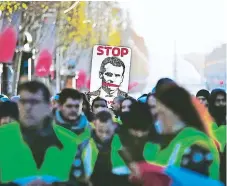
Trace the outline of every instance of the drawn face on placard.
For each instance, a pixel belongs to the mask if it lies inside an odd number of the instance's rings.
[[[103,61],[100,68],[99,76],[102,81],[102,87],[104,88],[108,88],[110,93],[110,94],[116,91],[120,86],[123,81],[124,78],[125,66],[123,62],[123,61],[116,57],[108,57],[103,60]]]
[[[89,101],[92,102],[98,96],[104,98],[107,102],[109,107],[111,107],[114,97],[121,96],[125,97],[127,95],[128,89],[130,70],[131,61],[131,57],[132,53],[130,48],[126,47],[107,46],[99,45],[95,45],[93,49],[92,61],[91,76],[89,96]]]

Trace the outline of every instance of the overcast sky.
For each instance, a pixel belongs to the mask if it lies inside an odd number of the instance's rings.
[[[173,77],[173,66],[174,40],[177,44],[178,62],[180,63],[178,67],[179,76],[185,83],[189,82],[199,83],[200,77],[193,67],[181,58],[182,55],[193,52],[203,53],[207,53],[217,46],[227,41],[225,35],[227,32],[225,25],[225,0],[148,0],[133,0],[129,2],[122,3],[124,7],[128,8],[133,23],[133,27],[140,36],[144,37],[146,44],[149,49],[151,69],[151,77],[154,82],[161,77],[166,76]]]

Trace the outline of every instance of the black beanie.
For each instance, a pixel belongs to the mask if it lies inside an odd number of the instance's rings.
[[[199,115],[196,110],[192,102],[191,95],[183,88],[176,85],[171,85],[173,86],[168,86],[168,87],[157,94],[156,98],[164,105],[168,108],[170,109],[188,125],[192,126],[200,130],[204,131],[204,127],[201,120]]]
[[[148,105],[144,103],[138,102],[134,102],[131,106],[130,110],[131,111],[122,113],[121,118],[122,121],[124,126],[125,127],[129,129],[130,128],[138,130],[146,131],[147,130],[151,127],[153,123],[153,119],[151,113],[150,113]]]
[[[196,97],[198,97],[202,96],[208,100],[209,100],[210,94],[208,90],[202,89],[198,91],[196,95]]]

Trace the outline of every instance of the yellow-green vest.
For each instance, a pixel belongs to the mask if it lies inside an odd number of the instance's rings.
[[[0,182],[5,183],[13,181],[21,178],[35,176],[41,176],[45,175],[52,176],[57,178],[63,182],[69,179],[72,163],[73,165],[74,158],[77,152],[77,146],[82,141],[78,138],[75,138],[75,134],[68,130],[58,125],[53,124],[53,128],[58,138],[61,142],[63,144],[63,148],[61,150],[54,146],[48,148],[45,155],[44,160],[40,168],[38,168],[32,154],[32,152],[27,143],[24,141],[19,124],[15,122],[0,127],[0,147],[1,151],[0,156],[0,167],[1,173]],[[82,134],[82,136],[86,134]]]

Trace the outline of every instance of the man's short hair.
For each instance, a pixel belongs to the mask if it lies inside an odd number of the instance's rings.
[[[104,101],[106,104],[107,107],[108,103],[107,105],[107,100],[105,100],[105,99],[98,96],[98,97],[95,98],[92,102],[92,109],[93,107],[95,102],[98,101]]]
[[[107,122],[108,120],[112,120],[112,116],[111,112],[107,111],[108,110],[104,110],[99,112],[95,115],[95,120],[99,120],[101,122]]]
[[[36,92],[41,91],[43,95],[44,101],[48,103],[50,102],[50,92],[46,85],[41,82],[37,81],[28,81],[23,83],[18,86],[18,93],[19,95],[21,91],[27,91],[33,93],[38,93]]]
[[[114,66],[119,67],[123,67],[123,71],[122,75],[124,75],[125,71],[125,66],[124,62],[120,59],[116,57],[109,57],[105,58],[102,62],[100,67],[100,71],[99,72],[103,74],[106,70],[105,67],[106,65],[110,63],[111,64]]]
[[[69,88],[65,88],[65,90],[64,88],[60,94],[59,99],[59,104],[62,105],[65,103],[68,98],[70,98],[76,100],[83,100],[83,96],[82,93],[77,90]]]

